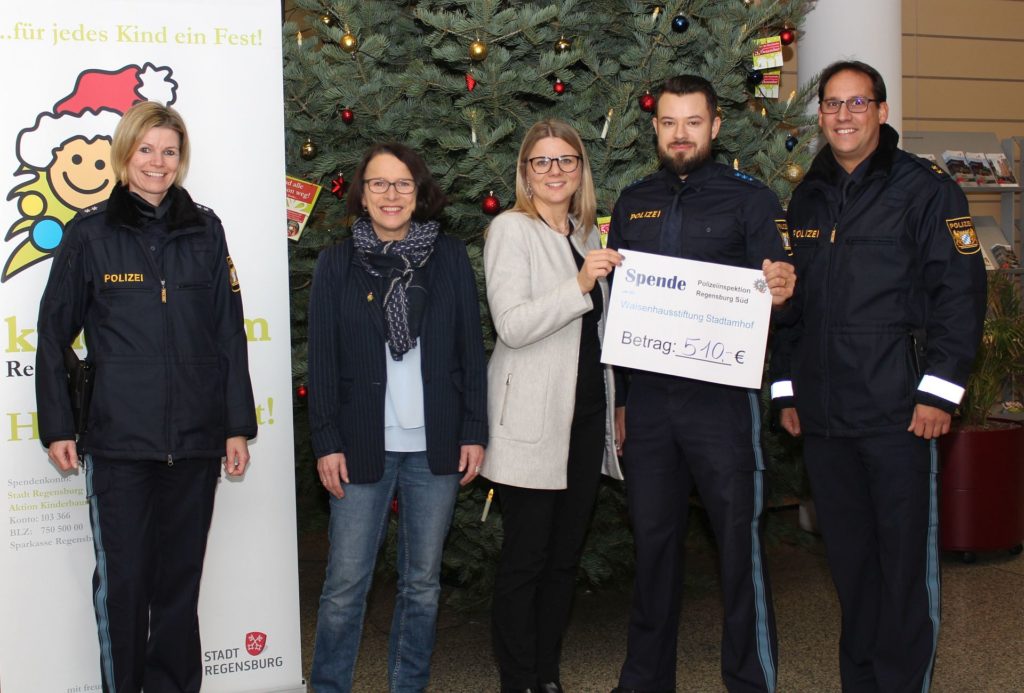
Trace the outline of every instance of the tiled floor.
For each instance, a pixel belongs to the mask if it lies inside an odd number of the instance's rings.
[[[976,564],[964,565],[954,555],[944,556],[942,566],[943,591],[942,624],[932,692],[963,693],[1024,691],[1024,557],[1005,553],[981,554]],[[837,667],[838,608],[819,540],[809,539],[806,546],[776,541],[768,550],[779,637],[779,691],[820,693],[840,690]],[[615,684],[624,651],[628,595],[617,593],[578,594],[573,618],[564,646],[562,683],[569,693],[607,693]],[[690,551],[680,635],[678,691],[713,692],[725,690],[720,681],[718,660],[721,611],[713,552],[699,544]],[[429,693],[481,693],[497,691],[497,673],[491,653],[487,613],[463,614],[442,608]],[[372,592],[356,679],[356,693],[386,693],[385,665],[393,583],[382,583]],[[308,676],[319,591],[323,576],[326,541],[320,536],[307,536],[299,543],[304,666]],[[783,511],[782,522],[795,521],[795,511]]]

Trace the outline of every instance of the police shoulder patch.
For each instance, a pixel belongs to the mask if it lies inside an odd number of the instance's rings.
[[[208,207],[198,203],[194,203],[197,209],[208,214],[212,216],[216,216],[216,213],[212,209]]]
[[[788,223],[786,219],[774,219],[775,223],[783,244],[784,249],[789,256],[793,256],[793,251],[788,228]]]
[[[229,281],[231,290],[236,293],[240,292],[240,285],[236,269],[230,256],[227,256],[226,261],[227,261],[229,276]]]
[[[970,216],[959,217],[946,219],[946,224],[952,236],[957,251],[966,255],[978,253],[980,249],[980,245],[977,234]]]

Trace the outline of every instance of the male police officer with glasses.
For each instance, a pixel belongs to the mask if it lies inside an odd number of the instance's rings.
[[[804,437],[804,456],[826,552],[842,610],[840,669],[844,691],[923,691],[929,688],[939,628],[939,590],[936,438],[949,431],[951,414],[961,399],[979,340],[985,305],[985,273],[965,196],[956,183],[937,166],[897,148],[898,134],[888,124],[885,85],[877,70],[861,62],[838,62],[826,68],[820,77],[818,122],[826,142],[789,204],[788,220],[799,281],[789,326],[778,331],[774,345],[772,397],[787,432]]]

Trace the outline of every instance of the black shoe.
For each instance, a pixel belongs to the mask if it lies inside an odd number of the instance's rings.
[[[549,682],[539,683],[537,689],[538,693],[565,693],[559,682],[555,681],[553,682]]]
[[[521,689],[517,688],[513,688],[503,685],[501,688],[501,693],[539,693],[539,691],[532,687]]]

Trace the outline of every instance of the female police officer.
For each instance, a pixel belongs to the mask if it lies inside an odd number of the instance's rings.
[[[40,436],[52,462],[67,473],[83,454],[97,564],[93,579],[104,691],[198,691],[202,680],[197,606],[202,569],[221,457],[229,475],[242,475],[249,460],[247,441],[257,430],[249,373],[239,286],[219,218],[194,202],[180,185],[188,167],[189,145],[184,122],[175,110],[150,101],[132,106],[117,126],[112,143],[111,162],[118,181],[106,202],[84,210],[70,223],[53,264],[40,307],[36,381]],[[77,445],[62,353],[83,327],[90,360],[95,366],[95,386],[85,432]]]

